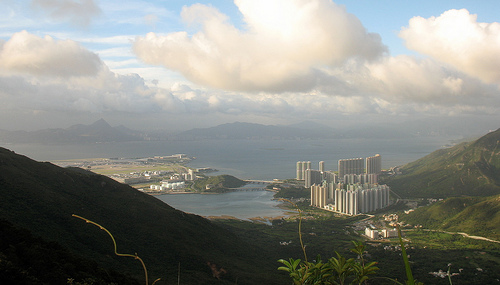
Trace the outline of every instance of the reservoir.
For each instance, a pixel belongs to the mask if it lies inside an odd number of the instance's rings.
[[[287,211],[281,209],[276,206],[282,203],[272,199],[274,192],[262,190],[260,191],[237,191],[221,194],[168,194],[156,196],[160,200],[177,209],[202,216],[231,216],[244,220],[256,217],[273,217],[284,216]]]

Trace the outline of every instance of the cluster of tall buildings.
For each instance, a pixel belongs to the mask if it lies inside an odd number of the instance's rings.
[[[298,162],[297,163],[297,172],[296,179],[299,180],[304,180],[306,170],[309,169],[311,169],[311,162],[309,161],[300,161]],[[324,163],[323,164],[324,166]]]
[[[343,177],[347,174],[357,174],[357,175],[366,173],[367,174],[380,174],[382,169],[381,168],[381,161],[382,163],[381,156],[377,154],[371,157],[367,157],[366,159],[360,158],[342,159],[338,161],[338,173],[339,177]]]
[[[325,171],[325,165],[324,161],[319,161],[319,170],[311,169],[311,161],[301,161],[297,162],[296,173],[296,180],[305,180],[305,187],[308,188],[314,184],[319,184],[326,180],[329,183],[336,183],[340,182],[352,184],[359,183],[363,184],[366,183],[374,184],[378,183],[378,176],[381,172],[381,156],[377,153],[375,156],[367,157],[366,160],[362,158],[342,159],[338,161],[338,174],[332,171]]]
[[[311,206],[326,209],[348,215],[357,215],[363,213],[369,213],[388,206],[389,204],[389,193],[390,189],[387,185],[369,184],[346,184],[340,183],[336,184],[330,183],[325,183],[322,185],[311,185]]]
[[[311,189],[311,205],[317,207],[331,210],[345,214],[354,215],[371,212],[385,207],[389,205],[389,187],[386,185],[378,185],[378,176],[381,172],[381,156],[377,153],[376,155],[365,159],[361,158],[343,159],[338,161],[338,174],[332,171],[325,171],[323,160],[319,164],[319,170],[315,170],[311,169],[311,161],[301,161],[297,162],[297,180],[304,180],[305,187]]]

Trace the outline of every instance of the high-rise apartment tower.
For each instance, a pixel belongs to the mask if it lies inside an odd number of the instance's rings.
[[[365,162],[363,158],[353,158],[351,159],[342,159],[338,161],[338,175],[341,179],[342,178],[347,174],[360,174],[364,173]]]
[[[381,156],[378,154],[374,155],[376,156],[368,157],[366,159],[366,173],[369,174],[380,174],[382,169],[381,164]]]
[[[320,161],[319,164],[319,170],[320,172],[324,172],[325,170],[325,165],[324,167],[325,162],[324,161]]]

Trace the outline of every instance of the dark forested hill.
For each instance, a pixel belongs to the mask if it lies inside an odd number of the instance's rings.
[[[143,284],[131,277],[98,266],[96,262],[90,259],[86,259],[71,253],[66,249],[54,242],[48,242],[40,238],[35,237],[27,230],[17,228],[7,221],[0,219],[0,284],[69,284],[68,280],[72,280],[77,284],[110,284],[114,283],[123,284]]]
[[[490,196],[500,193],[500,129],[489,133],[475,141],[460,144],[450,148],[440,149],[414,162],[407,164],[401,168],[402,174],[390,178],[385,182],[399,195],[407,197],[430,197],[441,198],[457,196]]]
[[[103,266],[110,267],[123,273],[131,274],[140,280],[143,273],[141,265],[132,258],[120,257],[113,255],[113,246],[110,238],[104,231],[70,215],[77,214],[98,223],[109,230],[114,235],[120,253],[137,253],[145,262],[153,279],[159,278],[170,280],[169,284],[176,282],[180,267],[181,284],[210,284],[218,282],[208,264],[214,264],[218,270],[222,267],[227,273],[223,275],[222,284],[238,282],[238,284],[273,284],[280,283],[280,276],[275,274],[275,258],[265,257],[266,253],[241,241],[237,236],[201,217],[176,210],[154,197],[103,176],[98,175],[79,169],[64,169],[46,162],[37,162],[0,147],[0,217],[18,227],[26,229],[48,241],[54,241],[69,249],[75,254],[80,254],[97,262]],[[266,279],[267,274],[273,277]]]

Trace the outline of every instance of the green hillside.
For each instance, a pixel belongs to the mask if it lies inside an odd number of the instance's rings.
[[[424,197],[443,198],[457,196],[491,196],[500,193],[500,129],[489,133],[474,142],[463,143],[450,148],[438,150],[414,162],[407,164],[401,168],[402,174],[388,178],[384,183],[388,184],[394,192],[404,197]]]
[[[419,208],[407,215],[403,216],[403,220],[408,223],[414,225],[422,225],[424,228],[437,229],[454,232],[464,232],[471,235],[476,235],[491,238],[496,240],[500,240],[500,195],[496,195],[491,197],[460,197],[450,198],[436,203],[430,206]]]
[[[120,253],[137,253],[144,261],[148,267],[152,281],[160,276],[168,285],[177,282],[179,265],[181,267],[181,284],[234,284],[236,279],[238,284],[279,284],[283,282],[275,271],[275,258],[269,258],[265,252],[240,240],[235,234],[199,216],[184,213],[171,207],[157,199],[106,177],[79,169],[64,169],[46,162],[37,162],[0,147],[0,218],[12,223],[17,227],[26,229],[50,242],[54,240],[75,254],[82,255],[104,266],[120,272],[133,275],[142,282],[143,274],[141,265],[132,258],[120,257],[113,255],[113,247],[110,237],[97,227],[71,216],[77,214],[100,224],[113,233]],[[214,277],[208,263],[215,264],[217,268],[223,267],[227,272],[220,281]]]
[[[194,181],[193,188],[198,191],[203,192],[214,192],[221,193],[230,191],[229,187],[230,188],[237,188],[242,186],[246,184],[246,182],[235,177],[230,175],[220,175],[216,176],[210,176]]]

